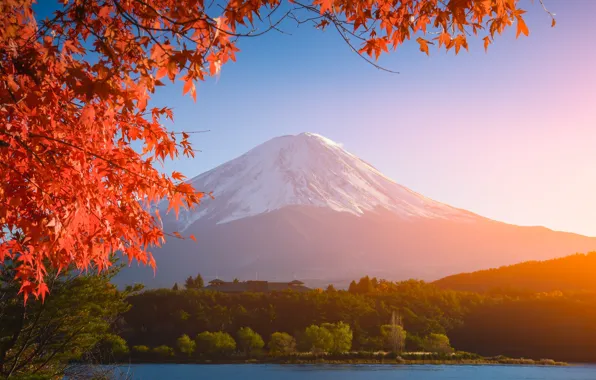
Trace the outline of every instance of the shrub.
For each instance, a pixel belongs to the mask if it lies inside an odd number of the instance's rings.
[[[136,345],[138,346],[133,346],[132,349],[134,352],[141,353],[146,353],[150,350],[148,346],[142,345]]]
[[[174,349],[166,345],[162,345],[152,349],[152,352],[160,356],[165,357],[169,357],[174,355]]]

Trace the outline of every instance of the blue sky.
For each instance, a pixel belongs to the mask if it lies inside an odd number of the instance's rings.
[[[165,171],[178,170],[191,177],[227,161],[273,137],[307,131],[316,132],[343,144],[345,148],[369,162],[398,182],[434,199],[502,221],[524,225],[543,225],[556,229],[596,236],[596,101],[596,79],[594,47],[596,0],[544,0],[550,10],[557,14],[557,28],[550,28],[550,19],[537,1],[521,0],[522,8],[528,10],[527,21],[531,34],[516,40],[512,31],[497,40],[486,55],[480,40],[471,43],[470,52],[457,55],[432,49],[430,58],[418,51],[418,44],[413,40],[379,61],[383,66],[401,72],[396,75],[377,70],[353,53],[334,30],[318,31],[307,25],[284,24],[283,28],[289,35],[272,32],[264,36],[240,41],[237,63],[225,64],[218,80],[211,80],[198,86],[196,104],[188,96],[182,97],[182,83],[160,88],[153,100],[153,105],[174,107],[176,130],[211,130],[207,133],[192,136],[194,147],[202,151],[195,159],[167,163]]]

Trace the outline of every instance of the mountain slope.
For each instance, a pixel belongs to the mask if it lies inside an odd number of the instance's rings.
[[[243,155],[192,179],[191,183],[198,189],[213,191],[216,200],[206,200],[200,211],[182,213],[177,225],[183,231],[199,219],[223,223],[280,209],[292,205],[314,206],[359,215],[377,208],[387,209],[404,218],[415,217],[474,220],[479,216],[432,200],[394,182],[369,164],[346,151],[338,144],[322,136],[311,133],[303,133],[296,136],[281,136],[262,144]]]
[[[344,150],[340,145],[316,134],[305,133],[295,136],[283,136],[264,143],[245,154],[191,180],[197,189],[213,192],[215,199],[208,199],[195,211],[181,211],[178,221],[171,215],[164,217],[164,230],[196,235],[198,241],[169,239],[166,245],[155,253],[158,266],[156,278],[148,268],[126,270],[120,277],[122,282],[141,281],[151,286],[168,286],[200,271],[207,280],[215,277],[249,279],[253,278],[286,280],[295,276],[318,284],[329,281],[335,282],[368,274],[394,280],[415,277],[429,280],[460,272],[511,264],[527,260],[542,260],[570,254],[596,250],[596,239],[569,233],[555,232],[542,227],[520,227],[494,221],[425,197],[389,179],[369,164]]]
[[[433,283],[441,288],[448,289],[481,292],[497,288],[511,288],[536,292],[567,291],[596,291],[596,251],[588,254],[578,254],[550,260],[528,262],[492,269],[454,275],[445,277]]]

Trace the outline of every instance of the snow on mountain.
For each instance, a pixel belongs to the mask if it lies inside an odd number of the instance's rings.
[[[420,218],[473,220],[481,217],[464,210],[457,209],[425,197],[389,179],[372,166],[344,149],[338,143],[314,133],[302,133],[274,138],[254,148],[241,156],[200,175],[190,180],[197,190],[213,192],[214,200],[206,199],[197,210],[181,212],[176,227],[183,231],[198,220],[214,222],[220,224],[277,210],[286,206],[303,205],[315,206],[358,215],[380,208],[388,210],[403,218]]]

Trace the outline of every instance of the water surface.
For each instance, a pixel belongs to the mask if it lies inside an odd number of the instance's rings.
[[[281,365],[268,364],[226,365],[140,364],[123,367],[122,371],[130,373],[132,379],[138,380],[177,379],[199,379],[220,380],[231,379],[254,380],[293,380],[297,379],[320,380],[338,379],[343,380],[406,380],[439,380],[450,379],[473,380],[596,380],[596,366],[590,365],[578,365],[563,367],[515,366],[480,365],[478,366],[432,365]]]

